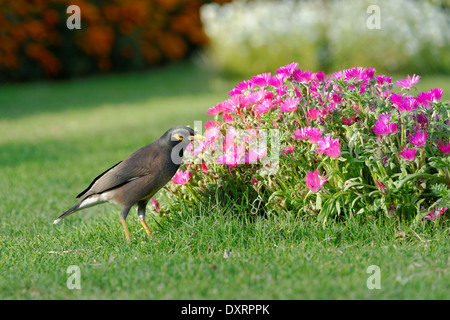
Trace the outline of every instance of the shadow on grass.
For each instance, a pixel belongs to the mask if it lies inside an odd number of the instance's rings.
[[[190,63],[180,63],[161,68],[156,68],[149,71],[119,74],[99,75],[84,78],[54,82],[43,82],[20,84],[10,84],[0,87],[0,118],[13,119],[40,113],[60,111],[68,109],[87,108],[112,103],[116,104],[127,103],[134,103],[156,97],[173,97],[191,94],[200,94],[210,92],[211,73],[196,67]]]

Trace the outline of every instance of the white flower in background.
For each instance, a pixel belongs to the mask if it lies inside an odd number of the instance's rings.
[[[232,72],[249,73],[267,72],[292,61],[301,61],[303,68],[315,70],[327,67],[337,69],[359,65],[373,66],[378,69],[393,71],[411,68],[422,68],[414,71],[429,70],[450,71],[450,61],[446,57],[450,47],[449,14],[426,1],[398,0],[394,1],[382,0],[371,0],[359,1],[351,0],[305,1],[286,0],[274,1],[254,1],[236,0],[228,4],[220,5],[214,3],[205,5],[201,8],[201,16],[205,31],[211,41],[209,59],[218,67]],[[366,27],[366,22],[370,15],[366,12],[369,5],[376,5],[380,7],[381,19],[381,28],[372,30]]]

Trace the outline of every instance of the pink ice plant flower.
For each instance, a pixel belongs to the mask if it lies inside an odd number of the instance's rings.
[[[220,124],[218,121],[210,120],[211,121],[207,121],[204,126],[206,130],[207,129],[213,128],[221,125]]]
[[[392,77],[386,77],[385,75],[381,75],[376,77],[377,81],[377,83],[380,87],[381,86],[385,83],[391,83],[392,79]]]
[[[159,202],[156,199],[152,197],[150,200],[155,209],[156,212],[160,212]]]
[[[184,185],[184,184],[188,183],[191,177],[191,172],[187,170],[184,172],[181,170],[180,170],[173,176],[172,181],[178,184]]]
[[[389,124],[388,123],[391,119],[390,115],[383,113],[384,114],[380,114],[378,119],[375,124],[372,130],[376,135],[386,135],[397,132],[397,123],[393,123]]]
[[[306,116],[308,119],[315,120],[320,116],[320,110],[318,109],[313,108],[309,109],[306,113]]]
[[[387,195],[389,192],[388,186],[387,188],[382,182],[381,182],[377,180],[375,180],[376,183],[379,190],[383,195]]]
[[[271,77],[271,73],[262,73],[264,74],[259,74],[255,76],[254,75],[250,81],[254,84],[260,87],[266,87],[269,85],[269,81]]]
[[[428,92],[430,96],[430,100],[435,103],[439,102],[442,97],[443,91],[443,89],[439,88],[433,88],[435,89],[430,89]]]
[[[292,112],[296,110],[298,106],[300,99],[298,98],[294,98],[290,97],[290,98],[285,99],[283,103],[280,106],[280,111],[285,112]]]
[[[434,220],[440,216],[446,211],[449,209],[445,207],[436,206],[436,210],[431,210],[430,213],[425,216],[424,219],[433,220]]]
[[[223,102],[222,102],[210,108],[206,111],[206,114],[211,115],[215,115],[219,114],[224,111]]]
[[[194,140],[193,146],[194,144],[194,149],[192,150],[192,154],[193,156],[197,154],[202,153],[211,145],[211,141],[207,139],[203,139],[205,140],[195,141]],[[192,145],[192,144],[193,143],[189,144]]]
[[[415,131],[414,135],[411,134],[410,137],[409,143],[410,143],[416,146],[417,147],[421,147],[426,144],[427,138],[427,132],[425,131]]]
[[[245,163],[255,163],[259,160],[263,158],[267,155],[267,151],[268,149],[267,147],[265,148],[258,148],[249,150],[249,152],[244,156]]]
[[[232,123],[233,121],[233,119],[229,113],[224,112],[220,114],[222,115],[221,116],[223,120],[227,123]]]
[[[299,64],[295,62],[292,63],[282,67],[277,70],[276,69],[276,73],[281,74],[286,78],[288,78],[292,75],[294,71],[297,67]]]
[[[283,147],[283,150],[280,151],[281,154],[285,154],[286,155],[290,153],[293,153],[295,151],[295,147]]]
[[[305,177],[304,177],[306,184],[306,185],[310,190],[310,191],[314,193],[318,192],[327,180],[327,177],[325,177],[318,171],[308,171]]]
[[[449,154],[450,152],[450,142],[442,140],[437,143],[437,148],[444,154]]]
[[[419,102],[417,98],[411,96],[407,96],[402,99],[397,106],[398,110],[401,112],[408,111],[412,111],[416,109],[417,109]]]
[[[417,150],[413,148],[406,148],[400,152],[399,151],[399,155],[406,159],[406,160],[411,161],[414,159],[416,154]]]
[[[254,110],[256,114],[267,113],[272,107],[272,100],[270,99],[266,99],[261,103],[256,106]]]
[[[246,80],[237,84],[229,93],[230,96],[240,95],[241,94],[248,90],[253,90],[253,89],[255,85],[251,80]]]
[[[320,71],[313,75],[313,77],[316,81],[320,82],[324,82],[326,78],[325,75],[324,71]]]
[[[244,162],[243,159],[245,152],[245,146],[244,144],[240,144],[236,147],[232,146],[233,147],[229,148],[227,152],[221,155],[217,158],[217,163],[222,164],[224,164],[230,167],[234,167]]]
[[[295,138],[300,140],[309,139],[311,142],[316,143],[319,141],[322,135],[321,131],[317,128],[307,127],[303,127],[305,128],[301,128],[294,131],[293,135]]]
[[[284,79],[284,75],[282,74],[278,74],[276,75],[275,75],[269,79],[269,84],[276,88],[283,86]]]
[[[207,173],[209,170],[205,163],[202,162],[201,164],[202,170],[204,173]]]
[[[329,156],[335,158],[339,158],[340,156],[341,149],[340,148],[339,140],[338,138],[334,139],[333,138],[330,134],[328,134],[321,140],[317,141],[317,145],[320,146],[314,151],[319,153],[320,154],[324,154],[324,153]]]
[[[292,76],[295,81],[303,83],[307,83],[312,80],[312,75],[311,71],[303,71],[298,69],[294,71]]]
[[[419,81],[421,77],[417,75],[416,77],[415,73],[412,78],[411,78],[408,74],[407,79],[402,79],[398,81],[395,82],[394,86],[400,86],[404,89],[410,90],[408,89],[410,89]]]

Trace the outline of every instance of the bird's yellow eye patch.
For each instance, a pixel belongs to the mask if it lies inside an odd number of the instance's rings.
[[[177,133],[175,133],[172,137],[172,138],[177,140],[182,141],[184,138]]]

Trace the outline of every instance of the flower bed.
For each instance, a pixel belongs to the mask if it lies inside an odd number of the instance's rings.
[[[300,70],[296,62],[278,69],[275,74],[260,74],[238,84],[230,92],[230,98],[208,109],[207,114],[214,115],[214,119],[205,124],[204,140],[189,146],[182,165],[168,189],[188,203],[208,194],[240,200],[246,199],[252,210],[265,207],[269,210],[288,210],[306,215],[315,215],[321,221],[340,215],[369,214],[434,219],[446,211],[450,203],[450,131],[449,124],[450,103],[440,101],[443,90],[438,88],[413,95],[411,90],[421,77],[415,75],[393,83],[391,78],[384,75],[375,75],[375,69],[361,67],[343,70],[329,75]],[[401,93],[394,93],[394,87],[401,87]]]
[[[97,1],[75,0],[59,0],[41,1],[16,0],[0,2],[0,81],[37,79],[45,77],[56,78],[82,75],[97,72],[106,72],[112,70],[137,70],[147,67],[185,58],[192,52],[207,43],[207,39],[203,31],[199,13],[203,0],[145,1],[141,0],[119,1],[101,0]],[[81,29],[67,29],[66,22],[69,16],[66,12],[69,5],[77,5],[80,9]],[[228,0],[217,0],[222,3]]]

